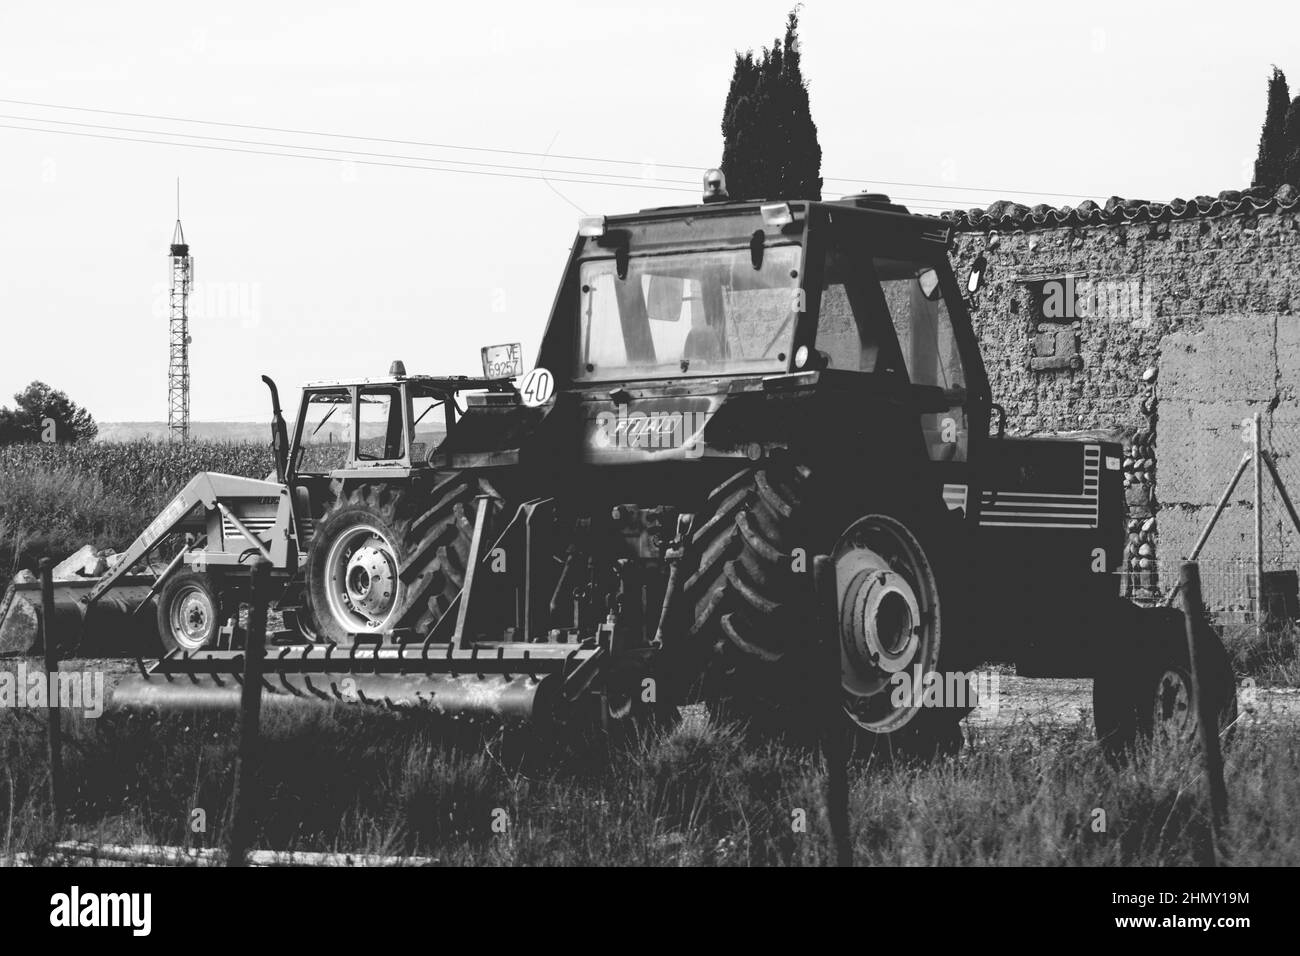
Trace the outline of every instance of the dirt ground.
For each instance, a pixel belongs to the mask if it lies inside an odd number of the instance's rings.
[[[999,697],[996,708],[990,708],[988,712],[975,711],[967,720],[974,725],[992,728],[1012,725],[1020,720],[1046,726],[1077,723],[1081,717],[1090,716],[1092,708],[1092,682],[1087,679],[1032,679],[1003,674],[999,676]],[[1238,687],[1238,703],[1243,723],[1300,723],[1300,688],[1256,687],[1248,683]]]

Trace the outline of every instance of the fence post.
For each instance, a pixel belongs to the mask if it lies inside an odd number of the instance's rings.
[[[1264,623],[1263,570],[1262,460],[1261,425],[1260,415],[1257,411],[1253,417],[1254,520],[1255,592],[1254,610],[1256,627],[1262,628]]]
[[[57,635],[54,628],[53,561],[49,557],[40,559],[39,566],[42,604],[41,627],[45,677],[47,688],[49,783],[53,822],[56,830],[61,828],[63,820],[61,799],[62,793],[61,713],[58,692],[59,651]]]
[[[818,672],[824,680],[818,680],[817,687],[826,686],[828,690],[815,705],[820,712],[822,745],[827,765],[827,813],[829,830],[836,857],[836,866],[853,866],[853,855],[849,814],[848,781],[849,742],[841,709],[838,616],[835,568],[827,555],[816,555],[813,561],[815,594],[817,601],[817,626],[819,658]]]
[[[250,842],[250,827],[255,814],[250,811],[260,795],[258,789],[258,763],[260,707],[261,703],[270,564],[260,554],[251,558],[250,569],[251,600],[244,649],[244,672],[241,691],[239,740],[231,802],[231,820],[227,852],[227,867],[240,867],[246,864],[246,855]]]
[[[1202,645],[1199,637],[1205,625],[1198,563],[1188,562],[1182,565],[1180,570],[1193,697],[1196,701],[1198,723],[1203,749],[1206,774],[1208,779],[1211,810],[1211,859],[1217,866],[1221,832],[1227,821],[1227,799],[1219,737],[1218,716],[1203,691],[1200,650]]]

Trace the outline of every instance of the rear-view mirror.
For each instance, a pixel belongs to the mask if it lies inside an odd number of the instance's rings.
[[[917,278],[922,293],[927,300],[937,301],[941,294],[938,272],[934,269],[926,269],[918,274]]]

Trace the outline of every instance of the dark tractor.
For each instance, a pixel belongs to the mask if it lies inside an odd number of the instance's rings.
[[[838,692],[846,725],[866,749],[948,750],[959,743],[975,668],[986,660],[1013,663],[1021,676],[1096,677],[1098,731],[1116,747],[1159,725],[1187,732],[1191,702],[1180,613],[1135,607],[1117,596],[1125,520],[1119,445],[1092,435],[1047,440],[1006,437],[1004,413],[993,400],[965,303],[948,263],[949,226],[874,196],[830,202],[719,202],[583,220],[562,277],[534,370],[516,388],[495,380],[426,380],[447,418],[436,442],[420,438],[419,377],[309,388],[283,478],[302,517],[285,604],[299,587],[302,628],[314,641],[279,653],[274,697],[311,700],[322,695],[305,675],[348,671],[366,699],[559,720],[597,710],[607,720],[670,717],[678,705],[700,702],[766,731],[798,728]],[[840,663],[839,689],[819,664],[818,598],[812,574],[814,555],[831,557]],[[333,407],[357,420],[354,443],[342,460],[315,462],[313,437],[331,420]],[[1228,720],[1234,704],[1232,673],[1217,644],[1205,688]],[[173,684],[145,678],[146,698],[160,702]],[[204,656],[206,673],[234,665],[217,650]],[[164,659],[159,670],[193,671],[192,662]],[[227,683],[207,690],[227,704],[233,699]],[[367,408],[379,400],[384,412],[366,426]],[[471,391],[463,410],[452,391]]]

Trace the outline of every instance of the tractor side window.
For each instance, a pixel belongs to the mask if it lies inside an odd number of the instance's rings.
[[[367,461],[389,461],[403,458],[405,451],[402,404],[399,389],[394,387],[364,388],[359,391],[359,418],[357,459]]]
[[[412,399],[413,430],[411,445],[411,461],[426,461],[446,436],[446,415],[444,401],[440,395],[416,393]]]
[[[965,393],[965,375],[948,310],[934,271],[922,263],[876,258],[875,265],[912,383],[940,387],[950,394]]]
[[[965,461],[967,455],[966,378],[951,320],[935,271],[924,263],[876,258],[875,266],[912,384],[941,387],[950,401],[949,411],[922,415],[922,423],[932,460]]]
[[[855,270],[849,256],[834,246],[827,254],[823,284],[821,292],[816,340],[816,348],[827,356],[828,368],[864,372],[875,372],[881,355],[879,337],[873,329],[860,269]]]
[[[303,411],[300,436],[294,471],[301,474],[322,474],[345,467],[351,455],[353,424],[351,397],[347,388],[311,393]]]

